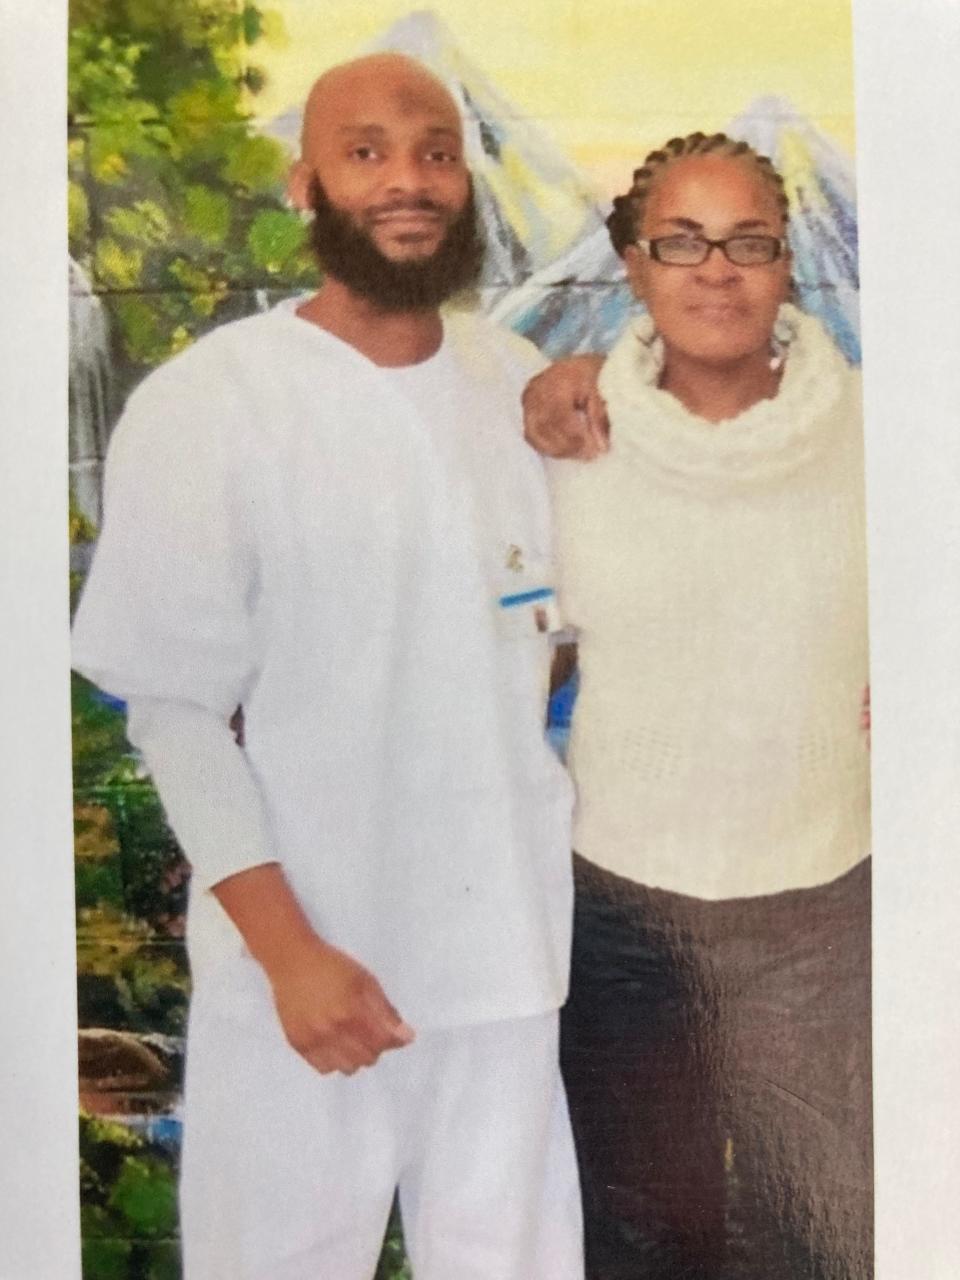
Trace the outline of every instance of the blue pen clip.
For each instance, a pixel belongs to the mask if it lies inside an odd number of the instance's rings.
[[[554,589],[547,587],[543,587],[518,593],[502,595],[498,602],[501,608],[512,608],[524,605],[552,599],[555,594]]]

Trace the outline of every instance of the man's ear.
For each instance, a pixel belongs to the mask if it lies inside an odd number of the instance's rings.
[[[290,168],[287,179],[287,194],[291,204],[300,211],[309,211],[311,207],[311,187],[313,176],[313,172],[303,159],[298,159]]]
[[[643,301],[646,268],[648,260],[646,255],[635,244],[628,244],[623,251],[623,256],[627,277],[634,295],[637,300]]]

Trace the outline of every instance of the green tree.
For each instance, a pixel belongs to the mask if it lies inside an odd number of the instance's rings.
[[[80,1175],[83,1272],[87,1280],[179,1280],[181,1274],[177,1238],[175,1162],[165,1150],[148,1142],[121,1124],[80,1113]]]
[[[107,301],[125,358],[141,368],[160,363],[210,327],[252,310],[254,287],[302,288],[316,278],[300,219],[283,206],[282,189],[288,159],[280,143],[255,131],[252,114],[265,76],[253,61],[258,43],[283,38],[280,15],[241,0],[71,0],[69,40],[69,174],[68,209],[71,252]]]

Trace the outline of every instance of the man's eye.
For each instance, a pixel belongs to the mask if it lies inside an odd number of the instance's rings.
[[[459,155],[450,151],[442,150],[435,150],[428,153],[427,159],[434,163],[441,164],[455,164],[459,162]]]
[[[372,146],[364,144],[355,147],[351,150],[350,155],[359,160],[370,160],[376,158],[378,153]]]

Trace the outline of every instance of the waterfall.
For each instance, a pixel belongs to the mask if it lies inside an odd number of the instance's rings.
[[[114,407],[107,319],[101,300],[96,296],[80,266],[71,257],[69,265],[69,469],[71,490],[75,504],[95,526],[99,526],[101,515],[102,470]]]

